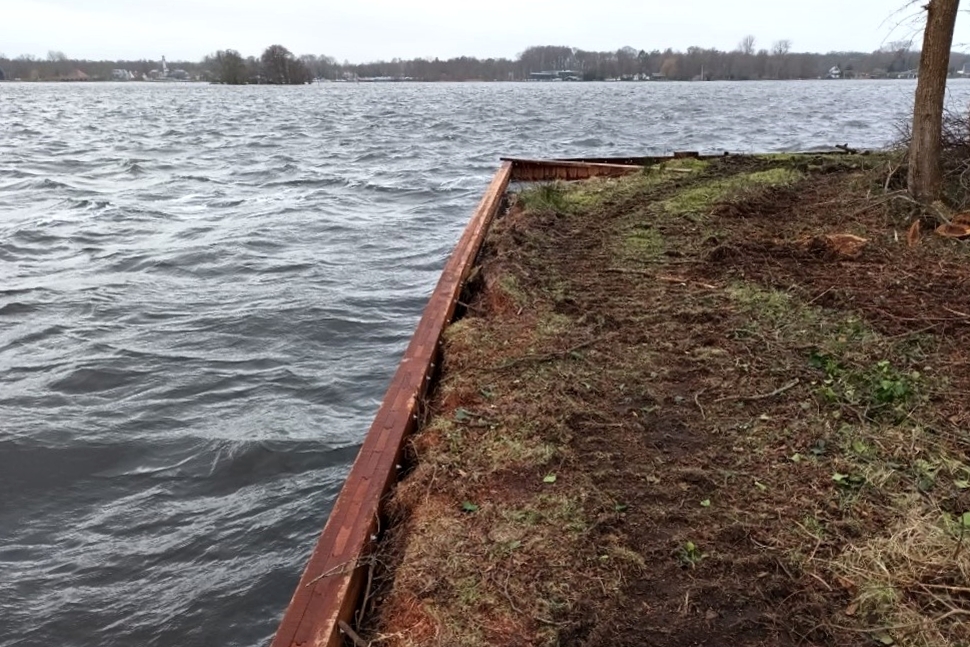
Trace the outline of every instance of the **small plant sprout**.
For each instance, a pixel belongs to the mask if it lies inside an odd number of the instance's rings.
[[[706,556],[693,541],[687,541],[678,549],[678,556],[681,562],[687,567],[693,568],[705,558]]]

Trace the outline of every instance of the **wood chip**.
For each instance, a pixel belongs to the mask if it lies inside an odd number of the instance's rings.
[[[937,234],[945,237],[959,239],[970,237],[970,224],[963,224],[952,223],[941,225],[935,230]]]
[[[921,219],[916,219],[909,228],[907,234],[907,242],[909,247],[914,247],[920,244],[921,238]]]

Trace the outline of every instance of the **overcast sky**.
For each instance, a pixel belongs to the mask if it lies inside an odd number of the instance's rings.
[[[684,49],[693,45],[732,50],[747,33],[756,36],[758,47],[768,47],[778,39],[791,39],[794,51],[874,50],[889,42],[912,37],[916,31],[911,22],[896,26],[915,10],[898,11],[908,0],[468,0],[129,0],[1,0],[0,5],[0,53],[11,57],[23,54],[45,56],[49,50],[59,50],[76,59],[142,59],[197,60],[217,49],[234,48],[246,55],[257,55],[267,46],[278,42],[297,54],[327,54],[341,61],[361,62],[394,58],[470,56],[513,57],[531,44],[567,45],[592,50],[614,50],[628,45],[638,49]],[[970,16],[960,15],[955,43],[970,43]]]

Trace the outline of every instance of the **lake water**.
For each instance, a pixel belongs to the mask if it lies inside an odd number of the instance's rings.
[[[262,646],[270,639],[443,263],[502,156],[655,155],[683,149],[742,152],[885,146],[911,107],[915,81],[646,84],[330,84],[291,88],[156,84],[0,84],[0,645]],[[970,99],[970,83],[953,82],[950,102],[961,107]]]

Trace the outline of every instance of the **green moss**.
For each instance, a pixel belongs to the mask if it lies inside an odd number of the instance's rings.
[[[628,260],[636,261],[651,260],[658,258],[663,253],[665,246],[661,234],[655,229],[651,227],[635,227],[629,231],[623,240],[622,256]]]
[[[760,317],[768,318],[774,321],[795,316],[796,305],[790,295],[781,291],[765,289],[755,285],[746,283],[732,285],[728,289],[728,294],[731,299],[744,308],[755,313]]]
[[[738,197],[749,191],[759,188],[792,184],[801,177],[801,173],[789,168],[781,167],[723,178],[720,178],[687,188],[661,204],[665,211],[674,215],[699,215],[707,212],[714,204]]]
[[[519,284],[515,276],[511,274],[505,273],[500,276],[497,282],[499,288],[518,306],[523,307],[528,305],[529,299]]]
[[[545,210],[564,211],[567,203],[565,197],[567,189],[563,183],[557,182],[548,184],[539,184],[523,190],[519,194],[519,201],[523,208],[530,211],[538,211]]]
[[[645,167],[643,171],[616,178],[595,178],[579,182],[567,182],[559,181],[534,185],[519,192],[518,197],[520,205],[527,211],[552,211],[558,214],[587,216],[606,202],[626,200],[649,192],[668,182],[706,169],[710,163],[706,161],[688,158]]]
[[[616,181],[607,179],[593,179],[582,182],[569,183],[560,181],[540,184],[525,189],[519,193],[519,200],[524,209],[532,211],[552,211],[563,214],[575,214],[582,213],[598,205],[604,197],[611,195],[616,188]]]
[[[544,313],[542,317],[536,322],[536,330],[537,336],[541,339],[551,338],[555,339],[569,332],[574,326],[573,320],[568,316],[557,313]]]

